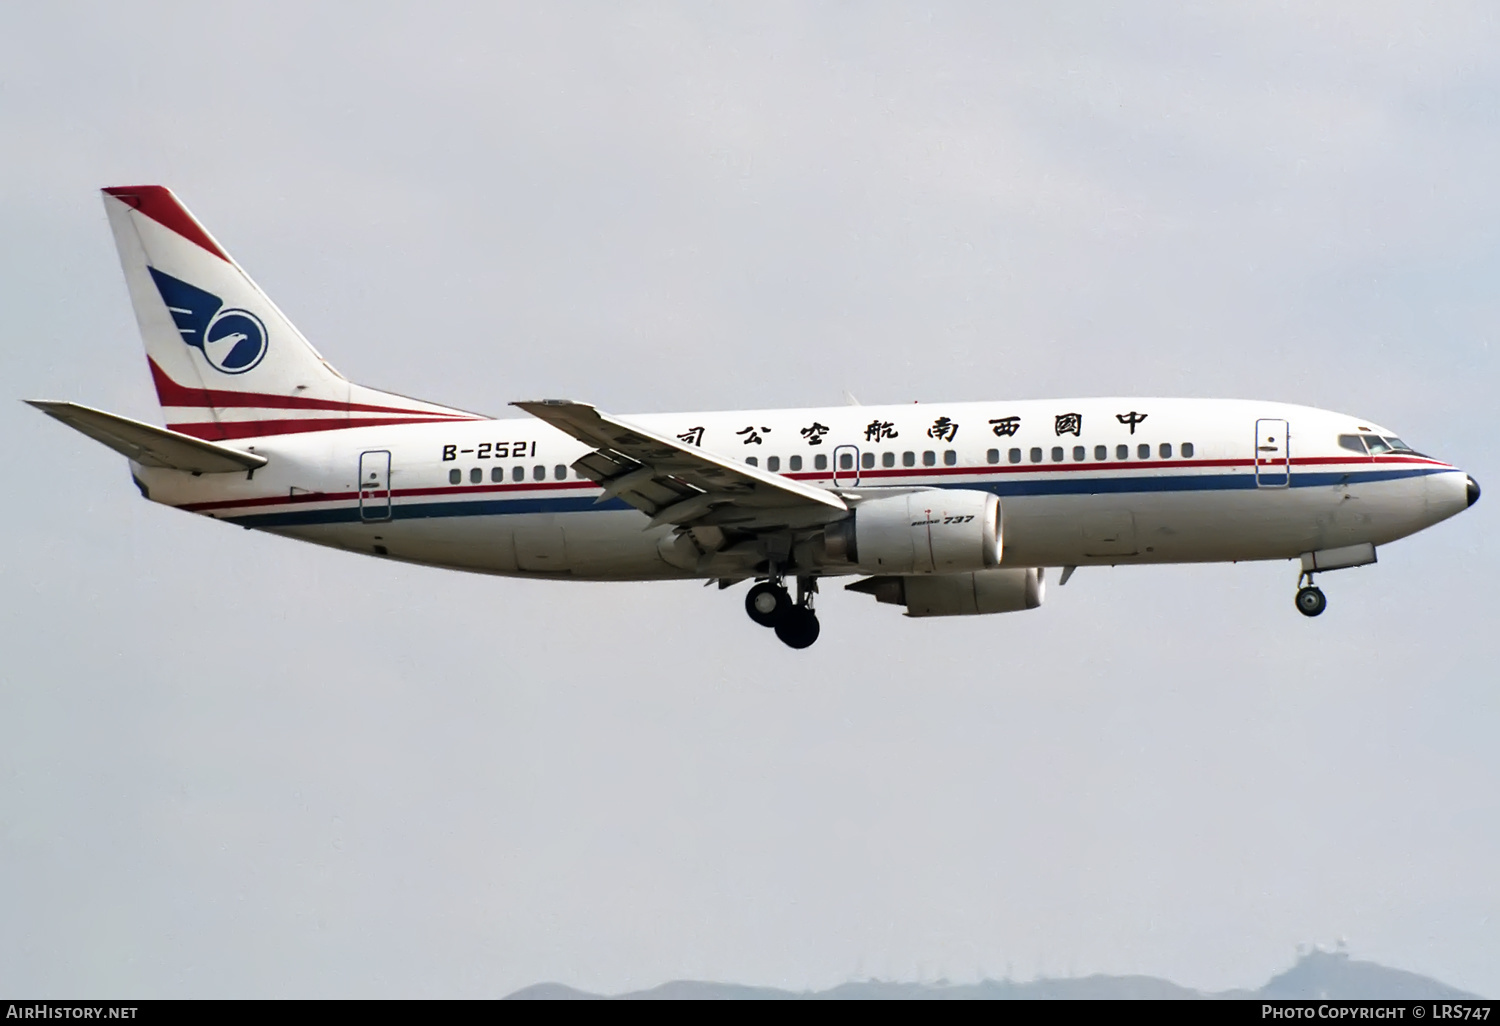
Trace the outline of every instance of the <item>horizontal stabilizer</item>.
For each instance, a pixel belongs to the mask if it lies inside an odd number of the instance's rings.
[[[268,463],[266,457],[202,440],[177,432],[69,402],[27,400],[29,404],[89,437],[143,465],[201,473],[217,473],[253,470]]]

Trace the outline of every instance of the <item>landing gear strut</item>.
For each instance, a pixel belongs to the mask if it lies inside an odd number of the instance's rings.
[[[1316,617],[1326,610],[1327,600],[1321,589],[1314,586],[1311,572],[1304,572],[1299,578],[1299,588],[1295,597],[1295,605],[1299,612],[1308,617]],[[1301,583],[1305,580],[1306,584]]]
[[[771,577],[754,585],[747,594],[745,603],[747,613],[754,622],[762,626],[774,628],[777,638],[793,649],[805,648],[817,641],[821,626],[813,609],[813,596],[817,591],[817,580],[812,577],[797,577],[797,600],[795,605],[774,566]]]

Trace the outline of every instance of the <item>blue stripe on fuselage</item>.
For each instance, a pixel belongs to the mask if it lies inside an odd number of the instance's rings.
[[[989,491],[999,497],[1137,493],[1258,490],[1253,474],[1216,474],[1212,475],[1169,475],[1146,477],[1051,477],[1014,480],[923,482],[918,486]],[[391,520],[621,510],[634,508],[618,498],[596,503],[592,496],[501,498],[393,504]],[[264,528],[359,522],[361,518],[358,504],[333,508],[221,517],[224,521],[251,528]],[[1387,471],[1293,472],[1290,487],[1299,488],[1369,483],[1452,472],[1452,468],[1426,467]],[[886,483],[883,487],[911,487]],[[1264,490],[1281,490],[1276,485]]]

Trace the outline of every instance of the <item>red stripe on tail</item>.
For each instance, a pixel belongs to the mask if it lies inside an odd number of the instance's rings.
[[[206,231],[166,187],[157,185],[130,187],[113,187],[102,189],[107,194],[116,197],[141,213],[227,262],[233,262]]]
[[[255,408],[317,410],[377,413],[397,413],[420,414],[433,419],[450,418],[464,420],[478,418],[460,413],[445,414],[438,411],[352,403],[317,398],[196,388],[176,383],[153,359],[147,357],[160,403],[164,407],[211,408]]]
[[[426,423],[452,423],[451,419],[444,417],[412,417],[408,418],[352,418],[348,420],[280,420],[180,423],[167,425],[169,430],[209,441],[219,441],[295,433],[300,433],[377,426],[395,426]]]

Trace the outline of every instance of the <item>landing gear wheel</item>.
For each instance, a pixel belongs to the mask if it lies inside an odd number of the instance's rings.
[[[812,645],[820,635],[820,625],[816,614],[810,609],[804,606],[793,606],[775,626],[775,632],[779,640],[793,649],[803,649]]]
[[[753,586],[747,594],[745,604],[747,613],[754,622],[765,627],[774,627],[785,618],[788,612],[793,608],[790,596],[784,587],[767,582],[762,582]]]
[[[1307,617],[1315,617],[1321,614],[1326,608],[1327,602],[1326,597],[1319,587],[1310,585],[1301,588],[1296,592],[1295,603],[1298,611]]]

